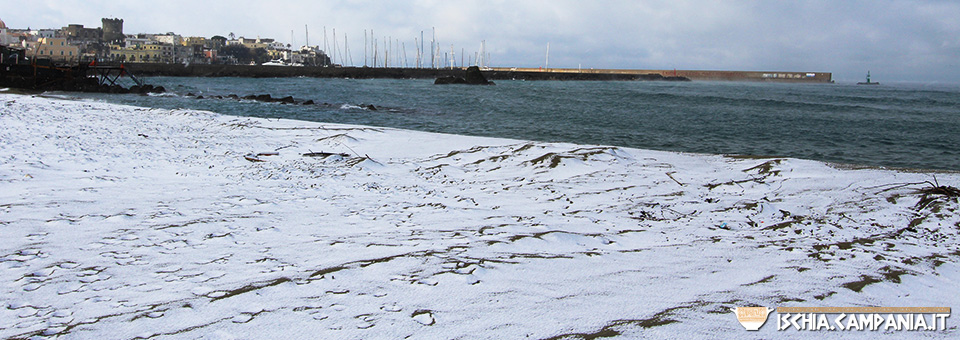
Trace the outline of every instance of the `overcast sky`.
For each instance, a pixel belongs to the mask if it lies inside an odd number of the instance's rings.
[[[423,31],[428,55],[431,29],[435,27],[443,52],[449,53],[451,43],[460,64],[461,50],[471,57],[479,49],[481,40],[485,40],[491,66],[544,67],[549,42],[549,67],[788,71],[832,71],[837,82],[861,80],[869,69],[875,81],[905,81],[960,82],[960,2],[943,0],[896,1],[888,0],[836,1],[691,1],[677,0],[653,1],[480,0],[348,1],[202,1],[32,0],[0,0],[0,18],[11,28],[59,28],[73,23],[98,28],[102,17],[124,18],[124,34],[173,32],[185,36],[235,35],[254,38],[258,36],[301,45],[305,43],[305,25],[309,26],[311,45],[322,44],[325,25],[329,45],[335,28],[341,50],[345,33],[354,64],[363,65],[364,30],[372,30],[381,41],[387,36],[400,40],[411,64],[415,57],[414,39]]]

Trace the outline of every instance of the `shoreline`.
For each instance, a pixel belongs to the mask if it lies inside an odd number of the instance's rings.
[[[405,337],[553,338],[581,334],[617,334],[626,338],[684,333],[706,337],[799,335],[776,331],[771,321],[757,333],[746,333],[727,309],[738,306],[957,306],[960,300],[941,284],[960,276],[954,245],[960,238],[957,200],[936,201],[934,207],[917,209],[919,183],[930,174],[871,169],[845,170],[820,162],[788,158],[759,159],[443,134],[364,126],[228,116],[205,111],[158,109],[0,93],[0,178],[6,190],[0,194],[0,223],[9,242],[0,247],[0,293],[9,304],[0,311],[0,338],[55,334],[77,337],[200,336],[391,338]],[[901,334],[860,333],[822,334],[854,338],[896,337]],[[923,333],[934,338],[953,338],[958,331],[948,320],[949,330]],[[945,174],[939,183],[957,183],[960,174]]]

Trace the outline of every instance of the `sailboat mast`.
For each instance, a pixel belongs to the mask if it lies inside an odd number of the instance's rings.
[[[333,37],[333,52],[334,56],[337,56],[337,44],[336,37],[335,28],[332,29]],[[341,65],[343,63],[342,56],[340,56],[340,61]]]
[[[546,52],[545,69],[549,69],[549,50],[550,44],[548,41],[547,45]]]
[[[345,62],[348,58],[349,60],[349,65],[353,67],[352,55],[350,55],[348,47],[348,45],[347,36],[345,32],[344,37],[344,48]]]

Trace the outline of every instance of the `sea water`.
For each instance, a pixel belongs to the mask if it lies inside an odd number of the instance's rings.
[[[636,148],[701,153],[803,158],[846,164],[924,169],[960,170],[960,85],[904,84],[869,86],[838,84],[799,84],[728,82],[575,81],[497,81],[497,86],[435,85],[429,79],[222,78],[189,78],[159,77],[146,79],[149,84],[164,86],[171,94],[160,96],[88,94],[69,94],[97,100],[152,107],[202,109],[229,115],[277,118],[390,127],[436,132],[542,141],[623,146]],[[292,96],[300,101],[311,100],[320,105],[291,105],[209,98],[210,96],[269,94],[276,97]],[[186,94],[204,95],[205,99],[197,99]]]

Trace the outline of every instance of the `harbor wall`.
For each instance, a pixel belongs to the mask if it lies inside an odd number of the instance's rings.
[[[492,71],[501,71],[539,73],[570,74],[616,74],[620,75],[629,74],[641,74],[645,75],[658,74],[664,77],[684,77],[691,80],[706,81],[752,81],[787,82],[833,83],[832,72],[771,71],[735,71],[713,70],[666,70],[644,69],[578,69],[556,68],[545,69],[541,68],[493,68]]]
[[[483,70],[484,76],[492,80],[514,79],[521,80],[686,80],[719,81],[754,81],[828,83],[832,82],[832,74],[828,72],[738,71],[692,70],[638,70],[616,69],[508,68],[489,68]],[[464,69],[393,68],[345,67],[297,67],[287,66],[184,64],[146,63],[132,63],[124,65],[137,75],[144,76],[230,77],[309,77],[332,78],[390,78],[403,79],[408,78],[431,79],[452,76],[463,76]]]

